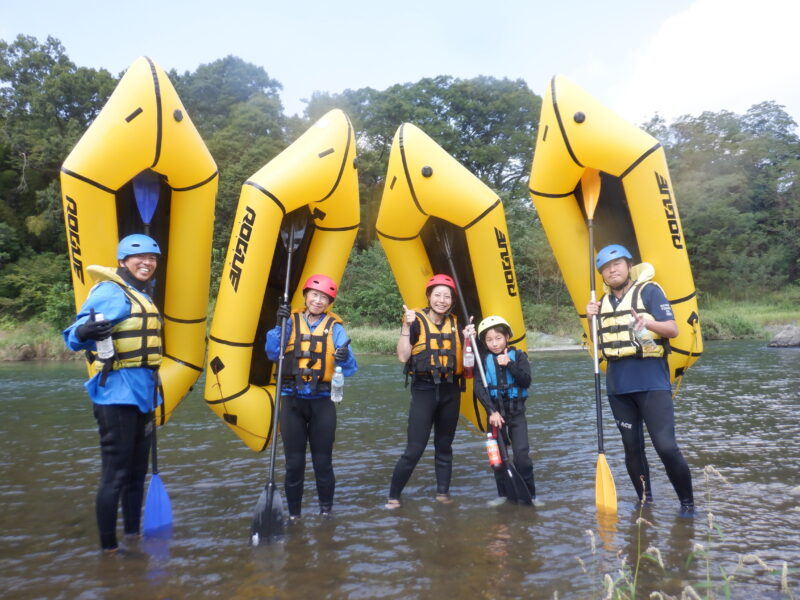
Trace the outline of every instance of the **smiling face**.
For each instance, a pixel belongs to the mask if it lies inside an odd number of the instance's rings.
[[[612,289],[616,289],[625,285],[629,279],[630,267],[627,258],[617,258],[603,265],[600,272],[604,280]]]
[[[430,307],[437,313],[442,315],[448,313],[453,303],[453,293],[450,287],[443,285],[437,285],[431,289],[428,298]]]
[[[507,346],[508,341],[508,337],[501,327],[493,327],[487,331],[484,337],[484,342],[487,348],[494,354],[501,354]]]
[[[309,313],[316,316],[324,312],[331,302],[331,298],[326,294],[312,289],[308,289],[305,294],[305,304]]]
[[[148,281],[154,274],[157,267],[158,255],[151,253],[137,254],[127,256],[125,259],[119,261],[119,266],[127,269],[135,279],[144,282]]]

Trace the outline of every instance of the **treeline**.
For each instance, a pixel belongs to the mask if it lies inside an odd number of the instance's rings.
[[[220,179],[215,228],[214,273],[219,276],[242,183],[301,134],[317,118],[335,106],[349,114],[356,130],[363,224],[344,280],[338,310],[356,323],[375,324],[395,321],[399,297],[374,230],[393,135],[401,122],[414,122],[500,195],[505,205],[522,296],[529,316],[534,306],[563,306],[570,302],[526,189],[542,100],[523,81],[482,77],[464,79],[442,76],[392,86],[384,91],[364,88],[339,94],[315,93],[308,102],[304,117],[287,117],[280,100],[281,85],[261,68],[230,55],[186,73],[169,72],[169,76],[219,166]],[[724,111],[683,117],[670,124],[657,117],[644,126],[665,146],[697,284],[702,293],[736,298],[796,284],[800,275],[800,142],[793,119],[776,102],[763,102],[741,115]],[[121,74],[75,66],[58,40],[20,36],[10,42],[0,40],[0,311],[9,320],[39,319],[61,326],[73,312],[59,182],[60,164],[106,102]]]

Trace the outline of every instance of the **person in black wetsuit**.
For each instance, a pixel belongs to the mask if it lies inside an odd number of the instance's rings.
[[[528,436],[528,426],[525,413],[525,402],[528,396],[528,389],[531,383],[531,371],[529,361],[526,353],[516,348],[507,346],[512,335],[512,331],[507,321],[500,316],[492,315],[482,320],[478,327],[478,338],[486,350],[484,358],[484,371],[487,379],[488,391],[479,378],[475,379],[474,388],[475,394],[486,409],[489,416],[489,424],[501,431],[506,426],[511,443],[514,465],[534,500],[536,496],[533,471]],[[499,497],[490,504],[498,504],[505,500],[505,492],[501,472],[495,469],[495,476]]]
[[[411,402],[409,411],[406,449],[398,461],[393,472],[386,507],[391,509],[400,507],[400,496],[427,445],[432,428],[434,432],[436,490],[436,499],[441,502],[450,502],[449,489],[452,471],[452,445],[457,425],[460,407],[463,338],[474,333],[474,326],[470,324],[459,332],[457,317],[450,312],[454,304],[456,287],[451,277],[437,273],[426,284],[427,308],[417,311],[404,307],[403,321],[397,347],[397,355],[400,361],[406,364],[406,374],[411,377]]]
[[[661,287],[653,281],[654,270],[647,262],[632,268],[632,256],[626,248],[616,244],[601,249],[595,260],[608,292],[599,301],[587,303],[587,318],[598,316],[600,322],[598,348],[603,357],[608,361],[606,385],[611,409],[622,437],[628,473],[641,502],[652,501],[649,467],[645,452],[643,425],[646,424],[653,445],[663,464],[680,502],[680,515],[694,514],[694,504],[691,473],[676,441],[674,412],[667,358],[669,351],[668,339],[679,335],[671,307]],[[644,330],[644,342],[634,332]]]

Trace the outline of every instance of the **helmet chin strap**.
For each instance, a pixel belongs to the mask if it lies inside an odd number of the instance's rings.
[[[623,290],[627,287],[629,283],[633,283],[629,275],[627,279],[622,285],[616,287],[610,286],[610,289],[615,292],[619,292]]]

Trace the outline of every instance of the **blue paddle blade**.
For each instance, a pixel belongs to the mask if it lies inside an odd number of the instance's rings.
[[[158,203],[161,184],[161,176],[151,170],[146,170],[135,176],[133,180],[133,186],[136,203],[141,217],[144,224],[149,225],[151,221]]]
[[[166,490],[158,474],[152,474],[146,497],[144,513],[143,527],[145,535],[157,535],[162,532],[169,530],[172,525],[172,513],[170,500]]]

